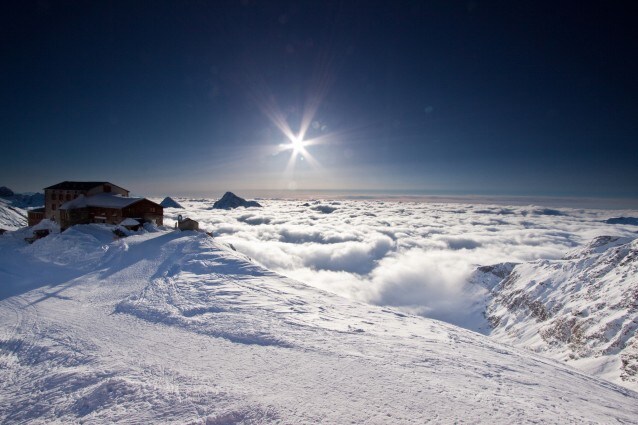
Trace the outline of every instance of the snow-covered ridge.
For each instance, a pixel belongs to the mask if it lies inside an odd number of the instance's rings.
[[[19,228],[27,225],[27,216],[26,211],[20,208],[12,206],[9,201],[8,203],[4,198],[0,198],[0,229],[9,230],[15,230]]]
[[[27,209],[44,206],[44,195],[40,193],[17,194],[3,185],[0,189],[0,229],[7,230],[15,230],[27,225]]]
[[[541,260],[517,265],[507,277],[494,287],[487,311],[488,318],[493,328],[491,335],[501,341],[525,347],[567,362],[582,369],[638,390],[638,272],[638,238],[602,236],[595,239],[584,247],[573,250],[559,260]]]
[[[26,245],[17,232],[0,238],[0,282],[10,282],[0,293],[0,422],[126,422],[239,424],[244,423],[328,423],[409,424],[429,422],[552,423],[635,423],[638,416],[638,394],[533,354],[499,344],[490,338],[444,323],[342,298],[270,272],[202,233],[155,229],[114,241],[109,226],[85,225]],[[71,258],[65,259],[64,252],[73,248]]]

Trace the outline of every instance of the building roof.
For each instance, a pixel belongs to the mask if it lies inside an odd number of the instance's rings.
[[[62,204],[58,209],[67,210],[89,207],[96,207],[120,209],[128,206],[146,199],[144,198],[140,198],[124,197],[120,195],[117,195],[102,193],[91,196],[87,197],[81,195],[75,199]]]
[[[95,187],[107,184],[113,186],[120,187],[107,181],[91,182],[67,181],[66,181],[44,188],[45,189],[75,190],[86,191],[91,189]]]

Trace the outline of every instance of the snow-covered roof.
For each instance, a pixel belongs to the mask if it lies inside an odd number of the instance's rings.
[[[97,194],[89,197],[82,195],[75,199],[67,202],[60,206],[60,210],[67,210],[88,207],[117,208],[123,208],[145,199],[146,198],[124,197],[120,195],[104,194]]]
[[[132,218],[125,218],[120,224],[120,225],[125,226],[136,226],[140,225],[140,222]]]

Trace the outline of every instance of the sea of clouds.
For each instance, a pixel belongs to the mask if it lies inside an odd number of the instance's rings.
[[[390,306],[478,330],[484,326],[482,314],[487,290],[479,285],[469,283],[468,278],[478,265],[560,258],[568,251],[601,235],[636,236],[637,226],[604,223],[606,219],[623,215],[636,217],[638,212],[588,209],[446,203],[377,201],[373,200],[259,200],[263,208],[239,208],[235,210],[213,210],[211,199],[178,199],[185,209],[165,209],[165,224],[172,225],[178,214],[199,220],[201,229],[212,232],[218,241],[231,244],[237,249],[271,270],[343,296],[374,304]]]

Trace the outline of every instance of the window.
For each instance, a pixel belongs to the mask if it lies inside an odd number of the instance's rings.
[[[56,210],[56,204],[52,204],[52,210]]]

